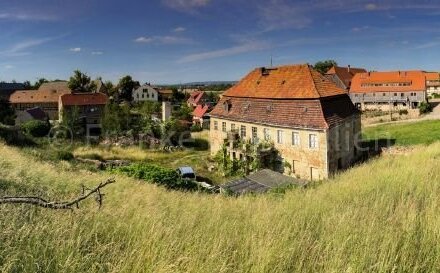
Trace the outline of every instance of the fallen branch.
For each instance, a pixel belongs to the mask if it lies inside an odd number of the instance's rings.
[[[88,189],[83,186],[82,191],[82,195],[75,199],[71,201],[59,202],[50,202],[42,198],[38,197],[0,197],[0,204],[28,204],[50,209],[60,210],[63,209],[73,209],[73,207],[79,208],[79,203],[83,201],[91,196],[95,194],[96,196],[96,200],[101,208],[103,199],[104,194],[100,190],[110,184],[115,183],[115,179],[109,179],[104,182],[102,182],[96,187],[92,189]]]

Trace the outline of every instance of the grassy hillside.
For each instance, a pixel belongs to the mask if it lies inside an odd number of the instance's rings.
[[[403,146],[419,144],[429,144],[440,140],[440,120],[429,120],[427,121],[412,122],[404,123],[400,123],[381,125],[370,127],[364,128],[363,131],[364,138],[372,140],[381,138],[388,139],[392,139],[396,140],[396,145],[401,145]]]
[[[124,177],[117,177],[117,183],[104,190],[107,194],[103,208],[99,211],[91,200],[75,212],[50,211],[26,206],[0,206],[0,272],[248,272],[434,272],[440,267],[440,171],[440,143],[428,147],[418,148],[412,155],[396,157],[387,156],[351,170],[329,182],[307,190],[298,189],[283,195],[267,195],[232,198],[169,191]],[[63,198],[75,197],[82,183],[94,185],[108,177],[105,173],[93,173],[73,170],[69,163],[51,164],[40,162],[14,148],[0,145],[0,196],[7,194],[27,194]]]

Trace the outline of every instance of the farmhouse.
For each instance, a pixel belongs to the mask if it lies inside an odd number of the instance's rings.
[[[65,94],[59,97],[59,120],[62,121],[67,116],[74,116],[73,112],[76,112],[76,119],[83,125],[87,135],[89,136],[94,135],[99,135],[101,132],[101,120],[104,108],[108,100],[108,98],[105,94],[101,93],[74,93],[70,94]]]
[[[355,74],[360,73],[364,73],[368,72],[365,69],[361,68],[353,68],[349,65],[345,67],[334,66],[327,71],[325,75],[327,78],[333,82],[339,87],[343,89],[348,91],[350,88],[352,80]]]
[[[331,173],[349,166],[356,158],[359,153],[356,148],[357,137],[361,131],[360,116],[358,111],[351,102],[346,91],[340,88],[306,64],[298,65],[282,66],[274,68],[257,68],[224,93],[222,98],[211,113],[210,137],[211,151],[213,155],[224,148],[227,137],[230,132],[237,132],[241,140],[248,140],[254,143],[271,142],[279,153],[279,171],[296,176],[297,178],[317,180],[327,178]],[[239,150],[234,144],[226,147],[231,159],[242,157]]]
[[[28,90],[16,91],[12,94],[10,98],[10,102],[17,112],[37,107],[44,111],[48,116],[50,120],[54,120],[58,119],[59,114],[58,107],[58,103],[60,95],[69,94],[72,92],[68,87],[68,83],[63,81],[61,82],[54,82],[46,83],[42,84],[38,90]]]
[[[208,112],[210,109],[209,105],[197,105],[192,114],[193,118],[193,125],[199,125],[203,128],[208,129],[209,127],[209,123],[210,117],[208,113]]]
[[[425,73],[422,71],[393,71],[389,72],[378,72],[358,73],[353,78],[349,93],[352,101],[358,108],[363,110],[372,109],[378,109],[387,110],[391,108],[407,108],[412,109],[418,107],[420,103],[426,101],[426,86]]]

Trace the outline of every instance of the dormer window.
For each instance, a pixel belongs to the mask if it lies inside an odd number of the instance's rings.
[[[229,112],[231,108],[232,104],[231,104],[230,100],[226,100],[223,104],[223,108],[225,112]]]

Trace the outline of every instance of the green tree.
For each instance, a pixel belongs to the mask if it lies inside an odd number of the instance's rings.
[[[73,137],[76,137],[84,134],[85,130],[84,125],[80,117],[80,109],[76,106],[75,106],[68,109],[63,109],[62,112],[62,125],[70,129],[73,135]]]
[[[193,110],[186,104],[185,103],[180,106],[180,107],[177,111],[173,113],[173,115],[176,119],[183,120],[192,121],[192,114]]]
[[[126,101],[131,101],[132,99],[132,95],[133,89],[134,89],[140,86],[139,82],[133,80],[131,76],[127,75],[120,79],[118,84],[117,87],[119,91],[120,99],[122,99]]]
[[[314,69],[321,73],[321,74],[325,74],[331,67],[336,66],[337,66],[337,62],[333,60],[326,60],[322,61],[319,61],[314,65]]]
[[[115,103],[108,103],[105,107],[102,119],[102,123],[103,131],[107,136],[112,137],[120,135],[129,128],[130,120],[130,111],[128,105],[124,105],[120,106],[119,104]]]
[[[173,102],[178,103],[183,102],[185,99],[185,94],[181,92],[179,92],[177,88],[173,87],[175,88],[170,89],[172,90],[172,98],[171,98]]]
[[[91,92],[96,91],[97,86],[96,85],[94,81],[92,81],[90,77],[78,70],[75,70],[73,76],[69,78],[68,87],[72,90],[78,92]]]
[[[8,101],[4,100],[0,100],[0,123],[2,123],[8,125],[14,125],[15,123],[15,112]]]
[[[39,89],[40,86],[44,83],[50,82],[48,80],[44,78],[39,78],[41,79],[38,79],[35,83],[33,87],[33,89]]]

